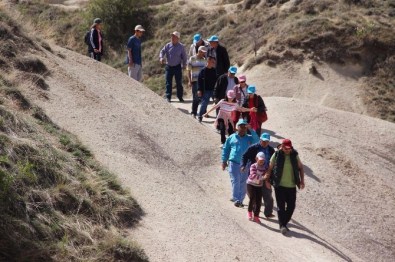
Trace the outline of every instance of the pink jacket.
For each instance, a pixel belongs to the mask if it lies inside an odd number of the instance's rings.
[[[263,177],[265,173],[267,170],[267,168],[265,168],[265,165],[260,166],[256,163],[255,163],[250,166],[250,173],[247,180],[247,184],[249,184],[255,186],[262,187],[263,185]]]

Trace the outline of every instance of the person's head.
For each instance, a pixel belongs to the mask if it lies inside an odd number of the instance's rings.
[[[256,87],[252,85],[250,87],[249,85],[247,89],[247,93],[251,99],[252,96],[253,98],[254,96],[256,91]]]
[[[178,31],[174,31],[171,35],[171,41],[173,44],[177,44],[179,42],[180,38],[180,33]]]
[[[199,46],[201,45],[203,41],[201,35],[198,33],[194,35],[193,39],[193,43],[198,46]]]
[[[263,133],[260,137],[260,142],[259,142],[262,147],[265,148],[269,145],[270,139],[270,134],[268,133]]]
[[[145,29],[140,25],[136,25],[134,31],[135,29],[135,33],[136,37],[141,38],[143,34],[145,31]]]
[[[246,76],[244,75],[242,75],[238,77],[239,83],[241,88],[242,86],[242,88],[246,87],[247,83],[246,85]]]
[[[198,48],[198,52],[197,56],[200,58],[206,57],[205,56],[207,52],[207,48],[205,46],[201,46]]]
[[[207,59],[207,68],[212,69],[210,68],[215,68],[216,64],[216,58],[212,56],[209,56]]]
[[[236,94],[234,90],[229,90],[227,93],[227,101],[230,101],[231,102],[235,100],[236,96]]]
[[[248,124],[246,120],[242,119],[241,119],[237,122],[236,126],[237,130],[239,136],[244,136],[247,132],[247,126]]]
[[[259,166],[263,166],[264,165],[266,160],[265,158],[265,154],[263,152],[259,152],[256,156],[256,161]]]
[[[101,29],[102,21],[100,18],[95,18],[91,27],[92,28],[99,29],[99,30]]]
[[[213,48],[216,48],[218,46],[219,40],[218,36],[214,35],[211,36],[211,37],[206,40],[211,44],[209,45]]]
[[[281,150],[286,154],[289,155],[291,153],[292,149],[293,149],[291,140],[289,139],[284,139],[282,142],[281,146]]]
[[[234,78],[236,73],[237,73],[237,67],[233,66],[230,66],[228,70],[228,76],[232,78]]]

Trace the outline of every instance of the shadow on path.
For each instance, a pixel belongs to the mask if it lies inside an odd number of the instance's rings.
[[[320,183],[321,181],[316,175],[315,177],[313,170],[306,165],[303,164],[304,173],[309,177]]]

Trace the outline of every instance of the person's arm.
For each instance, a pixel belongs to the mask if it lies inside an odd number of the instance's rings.
[[[228,53],[226,48],[224,46],[223,48],[223,64],[226,70],[228,70],[228,69],[230,66],[230,61]]]
[[[223,100],[222,100],[216,104],[212,106],[213,107],[202,116],[206,116],[204,117],[208,116],[208,114],[219,107],[220,107],[221,103]]]
[[[252,108],[238,107],[237,106],[237,110],[241,112],[248,112],[253,111],[251,112],[255,112],[258,110],[254,107]]]
[[[298,159],[299,174],[300,176],[300,189],[303,190],[305,186],[304,177],[304,170],[303,165],[299,158]]]
[[[188,60],[187,67],[186,66],[188,81],[188,85],[191,89],[192,85],[192,61],[191,56]]]
[[[262,112],[266,111],[266,108],[263,100],[261,96],[257,95],[258,103],[257,108],[257,112],[261,113]]]
[[[223,145],[222,156],[222,170],[226,170],[225,169],[228,165],[228,160],[230,153],[231,149],[230,144],[231,137],[228,137],[225,142],[224,147]]]
[[[220,90],[219,90],[221,87],[222,77],[220,76],[217,80],[215,86],[214,85],[214,90],[213,95],[215,99],[214,103],[218,103],[219,101],[219,96]]]
[[[132,51],[133,45],[132,38],[129,38],[127,45],[128,54],[126,55],[128,55],[128,59],[129,63],[128,64],[129,66],[133,66],[134,64],[133,60]]]
[[[253,152],[254,151],[253,146],[250,146],[242,156],[241,160],[241,164],[240,164],[242,172],[243,171],[244,171],[248,161],[250,160],[250,157]]]
[[[270,161],[268,169],[263,177],[264,180],[269,181],[272,174],[272,169],[273,171],[274,164]]]
[[[186,68],[187,61],[187,57],[185,49],[185,46],[183,45],[181,45],[182,49],[181,52],[181,56],[182,64],[183,68]]]
[[[161,50],[159,55],[159,59],[161,64],[164,64],[165,61],[164,58],[166,55],[166,49],[167,43]]]
[[[91,31],[90,38],[90,42],[92,47],[94,51],[94,52],[98,52],[98,34],[97,30],[92,28]]]

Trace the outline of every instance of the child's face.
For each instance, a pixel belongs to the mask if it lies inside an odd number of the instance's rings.
[[[265,161],[266,160],[260,159],[262,160],[258,159],[257,160],[257,164],[261,166],[262,165],[264,165]]]

